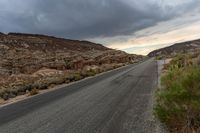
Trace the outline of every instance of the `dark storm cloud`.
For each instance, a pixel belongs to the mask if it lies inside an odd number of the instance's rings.
[[[101,37],[103,36],[110,37],[118,35],[128,35],[133,33],[141,29],[157,24],[158,22],[170,19],[176,16],[178,13],[173,12],[178,12],[169,6],[168,9],[163,9],[160,4],[152,0],[140,0],[142,1],[130,0],[58,0],[60,1],[52,0],[18,0],[14,2],[6,0],[0,0],[0,29],[4,32],[24,32],[44,34],[54,35],[63,37],[80,39],[84,38]],[[188,8],[194,7],[197,5],[190,2],[191,6],[181,6],[180,10],[184,11]]]

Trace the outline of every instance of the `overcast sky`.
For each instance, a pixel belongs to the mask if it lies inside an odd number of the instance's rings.
[[[84,39],[102,43],[107,46],[113,48],[124,50],[131,53],[146,54],[152,50],[172,44],[176,42],[200,38],[200,0],[11,0],[0,0],[0,32],[21,32],[30,33],[45,34],[74,39]]]

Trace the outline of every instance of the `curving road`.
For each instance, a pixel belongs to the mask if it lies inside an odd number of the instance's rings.
[[[157,85],[157,64],[152,58],[139,64],[130,65],[116,70],[99,75],[95,77],[86,79],[57,90],[43,94],[0,108],[0,133],[155,133],[155,124],[152,117],[152,102],[153,92]]]

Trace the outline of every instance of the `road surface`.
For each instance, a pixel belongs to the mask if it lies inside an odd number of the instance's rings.
[[[152,102],[153,92],[157,85],[157,64],[152,58],[142,63],[128,66],[91,78],[72,84],[60,89],[40,95],[0,108],[0,133],[155,133],[155,125],[152,116]]]

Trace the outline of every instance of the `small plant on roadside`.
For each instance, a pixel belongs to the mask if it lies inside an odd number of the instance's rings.
[[[94,76],[98,73],[93,69],[91,69],[85,73],[87,74],[85,75],[90,76]]]
[[[76,73],[75,75],[74,73],[74,80],[77,81],[83,79],[83,75],[82,77],[80,73]]]
[[[30,91],[30,96],[37,95],[39,93],[38,89],[35,88]]]
[[[156,60],[162,60],[163,58],[163,56],[156,56]]]

